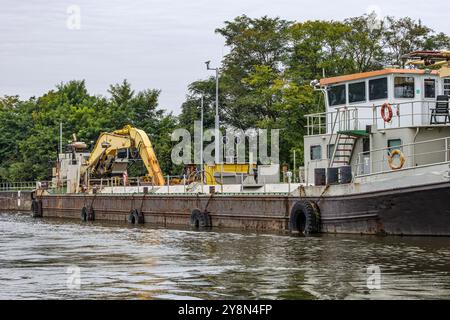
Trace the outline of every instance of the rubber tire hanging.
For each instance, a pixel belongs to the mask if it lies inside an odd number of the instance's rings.
[[[208,212],[203,212],[198,209],[195,209],[191,211],[190,222],[191,227],[198,228],[205,228],[210,227],[212,226],[211,217]]]
[[[142,224],[145,222],[145,218],[143,213],[136,209],[134,209],[130,211],[130,212],[127,219],[129,223],[134,224]]]
[[[81,220],[84,221],[95,221],[95,212],[93,208],[94,207],[87,205],[89,206],[84,206],[81,211]]]
[[[320,232],[320,216],[317,205],[310,201],[299,201],[294,204],[291,211],[289,223],[289,230],[293,233],[298,233],[306,235],[315,234]]]
[[[38,200],[34,199],[33,198],[31,207],[32,209],[32,217],[36,218],[41,217],[43,216],[42,201],[43,200]]]

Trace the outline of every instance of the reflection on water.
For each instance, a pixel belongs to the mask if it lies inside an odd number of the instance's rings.
[[[83,299],[187,299],[337,299],[450,298],[450,238],[420,238],[344,236],[297,237],[216,230],[205,232],[156,228],[148,226],[131,227],[125,224],[115,224],[99,222],[88,224],[75,221],[52,219],[33,219],[26,214],[6,214],[0,214],[0,299]],[[371,290],[367,288],[367,268],[370,264],[381,267],[381,290]],[[80,266],[81,289],[69,289],[67,283],[70,274],[66,273],[69,266]]]

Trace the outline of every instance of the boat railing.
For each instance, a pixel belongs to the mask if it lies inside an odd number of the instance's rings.
[[[450,162],[450,137],[442,138],[400,145],[401,146],[390,147],[372,150],[368,152],[359,152],[355,171],[355,175],[359,176],[383,173],[420,167]],[[401,152],[392,152],[397,149]]]
[[[346,106],[344,107],[336,108],[336,111],[311,114],[306,115],[307,124],[305,126],[308,136],[326,134],[332,132],[343,131],[358,130],[360,127],[358,111],[360,107],[352,106],[350,107]]]
[[[446,115],[442,114],[437,115],[436,121],[432,121],[433,110],[435,109],[437,101],[435,100],[418,100],[416,101],[412,101],[396,103],[390,103],[392,110],[392,119],[388,122],[383,119],[382,114],[382,109],[384,104],[376,105],[372,106],[372,115],[369,120],[372,120],[372,125],[379,129],[384,129],[406,127],[435,125],[450,124],[446,119],[441,119]],[[369,119],[360,118],[360,120],[367,120]]]
[[[371,125],[379,130],[384,129],[419,126],[450,125],[449,118],[445,118],[446,114],[441,113],[436,115],[436,121],[432,121],[433,111],[435,109],[437,101],[433,99],[419,100],[390,103],[390,102],[375,104],[371,106],[347,106],[336,108],[335,111],[319,113],[309,114],[305,116],[307,121],[306,127],[306,132],[307,136],[335,133],[339,131],[358,130],[365,130],[367,125]],[[392,113],[392,117],[389,122],[383,119],[381,110],[386,103],[390,106]]]
[[[0,191],[6,192],[7,191],[27,191],[36,189],[37,185],[37,181],[20,181],[16,182],[2,181],[4,182],[0,182]]]

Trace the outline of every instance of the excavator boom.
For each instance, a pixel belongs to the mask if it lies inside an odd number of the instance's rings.
[[[128,125],[123,128],[124,129],[114,131],[115,134],[122,136],[129,137],[132,143],[132,147],[137,149],[147,169],[148,173],[152,178],[156,185],[164,185],[164,178],[155,152],[148,136],[143,130],[132,127]]]
[[[149,176],[155,185],[164,185],[164,179],[155,152],[148,136],[144,131],[127,125],[123,129],[117,130],[112,133],[102,133],[96,142],[88,161],[85,170],[90,169],[94,171],[97,167],[108,159],[108,157],[116,157],[119,149],[127,149],[134,148],[138,151],[140,156],[143,161]]]

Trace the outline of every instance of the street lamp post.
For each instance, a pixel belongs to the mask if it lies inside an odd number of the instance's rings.
[[[204,109],[204,97],[202,94],[201,99],[201,126],[200,133],[201,131],[200,138],[201,136],[200,143],[201,148],[200,146],[201,151],[200,155],[201,171],[201,176],[202,184],[203,186],[204,180],[204,168],[203,149],[203,136],[204,118],[204,113],[203,115]]]
[[[219,68],[211,68],[210,65],[210,61],[206,61],[208,62],[205,62],[207,69],[208,70],[214,70],[216,74],[215,76],[216,78],[216,93],[215,112],[215,163],[218,164],[220,163],[220,129],[219,108]]]

